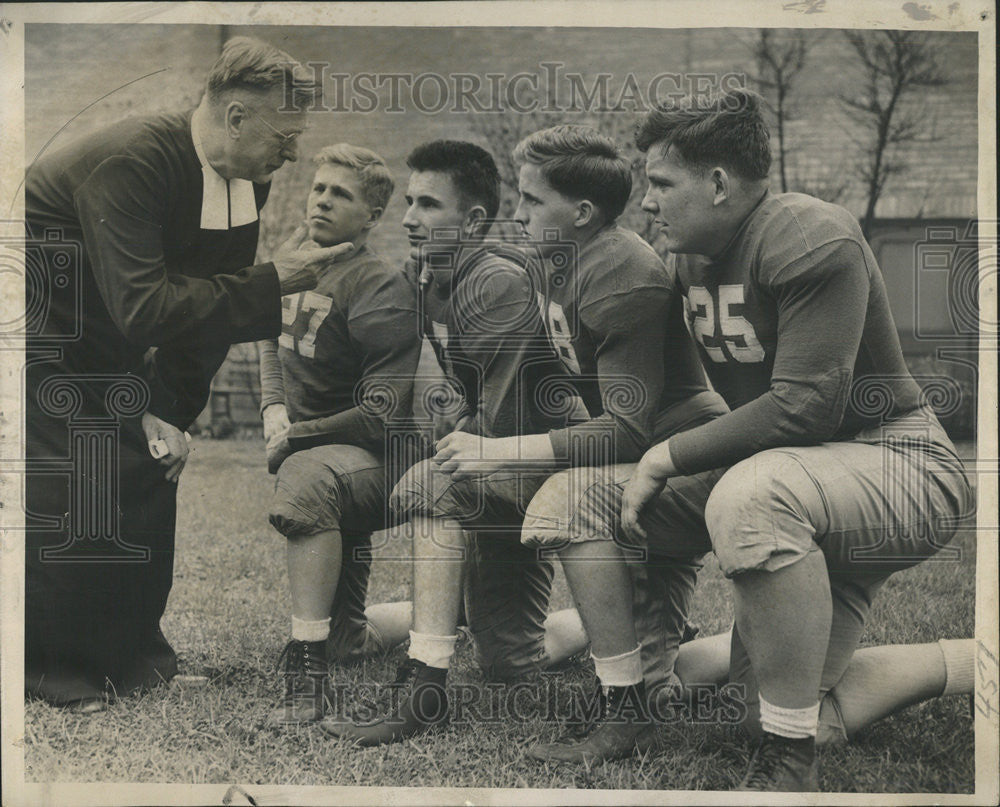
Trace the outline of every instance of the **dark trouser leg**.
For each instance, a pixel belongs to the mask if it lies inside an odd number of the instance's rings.
[[[119,695],[171,678],[177,671],[176,656],[158,628],[172,584],[177,485],[167,482],[159,465],[149,457],[144,444],[123,427],[119,452],[120,474],[118,534],[123,541],[147,551],[148,559],[93,562],[40,557],[43,549],[55,549],[66,542],[67,531],[27,529],[26,538],[26,690],[58,704],[103,696],[109,684],[111,693]],[[29,511],[39,515],[61,515],[69,511],[69,487],[64,477],[28,475],[26,502]],[[115,552],[110,541],[93,541],[72,546],[75,553]]]
[[[545,625],[554,570],[552,560],[540,559],[534,549],[520,544],[519,535],[476,532],[471,541],[465,581],[465,607],[476,646],[477,655],[485,676],[491,680],[513,680],[527,673],[544,669],[547,662],[544,643]]]

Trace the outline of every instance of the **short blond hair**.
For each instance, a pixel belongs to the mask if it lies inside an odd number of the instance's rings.
[[[607,221],[614,221],[621,215],[630,197],[632,189],[631,164],[614,140],[590,126],[565,124],[541,130],[529,135],[519,142],[512,153],[517,167],[528,163],[537,165],[548,184],[562,195],[574,199],[587,199],[598,206]]]
[[[376,153],[366,148],[346,143],[338,143],[323,147],[312,160],[318,165],[327,164],[341,165],[354,169],[360,179],[362,190],[369,207],[385,209],[394,190],[394,179],[384,160]]]

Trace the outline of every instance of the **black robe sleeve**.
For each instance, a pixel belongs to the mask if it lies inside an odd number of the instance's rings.
[[[151,388],[150,412],[183,429],[195,418],[207,399],[209,383],[230,344],[276,336],[280,329],[280,285],[273,264],[250,266],[231,273],[215,273],[216,267],[202,267],[203,277],[169,272],[164,255],[164,232],[169,194],[166,179],[149,164],[132,156],[114,156],[103,161],[75,191],[74,200],[94,278],[112,321],[127,341],[139,347],[160,347],[148,368],[147,378]]]

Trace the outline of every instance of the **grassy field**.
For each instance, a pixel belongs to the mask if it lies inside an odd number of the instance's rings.
[[[745,764],[747,750],[730,726],[677,722],[662,728],[662,751],[650,757],[586,768],[537,766],[522,758],[527,745],[556,735],[558,724],[545,718],[546,710],[567,710],[570,693],[592,686],[592,669],[575,669],[553,680],[547,707],[520,719],[472,720],[403,744],[367,750],[349,748],[312,727],[272,730],[262,722],[280,692],[274,665],[286,639],[289,609],[282,539],[268,526],[265,515],[271,481],[263,467],[263,445],[254,441],[197,441],[181,482],[175,583],[162,628],[180,655],[181,673],[210,675],[210,685],[195,690],[170,685],[115,704],[107,712],[83,717],[36,702],[26,704],[25,750],[28,781],[71,781],[489,787],[670,789],[728,789]],[[874,726],[849,746],[826,749],[821,757],[821,785],[827,791],[882,792],[971,792],[974,774],[972,720],[964,697],[924,703]],[[867,643],[918,642],[973,635],[974,537],[965,534],[956,539],[964,550],[961,563],[929,563],[891,578],[881,592],[870,621]],[[728,587],[711,564],[701,576],[693,618],[707,635],[729,627],[732,611]],[[375,561],[369,599],[374,602],[409,599],[409,564],[397,561]],[[389,681],[402,652],[339,671],[338,682]],[[467,643],[462,646],[451,683],[482,684]],[[469,706],[487,717],[502,694],[484,692]],[[568,604],[565,582],[559,577],[554,608]]]

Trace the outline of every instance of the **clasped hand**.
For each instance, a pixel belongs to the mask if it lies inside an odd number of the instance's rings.
[[[645,528],[641,522],[643,511],[662,491],[671,476],[678,475],[670,455],[669,442],[664,442],[650,448],[639,462],[634,473],[626,484],[623,493],[621,512],[621,527],[626,536],[635,541],[645,540],[647,536]]]
[[[433,459],[440,471],[450,474],[455,479],[464,479],[479,475],[491,473],[510,466],[517,456],[516,439],[506,438],[487,438],[477,435],[459,431],[454,431],[438,441]]]

